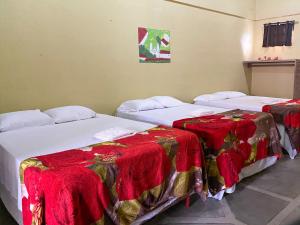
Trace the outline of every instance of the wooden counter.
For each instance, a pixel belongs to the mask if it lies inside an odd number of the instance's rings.
[[[250,77],[248,80],[250,92],[252,95],[265,96],[279,97],[284,98],[300,98],[300,59],[289,59],[289,60],[251,61],[243,61],[244,67]]]

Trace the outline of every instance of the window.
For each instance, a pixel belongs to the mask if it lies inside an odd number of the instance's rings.
[[[263,47],[285,46],[292,46],[292,32],[294,28],[295,21],[289,21],[285,22],[280,22],[274,23],[264,24],[264,32],[263,43]]]

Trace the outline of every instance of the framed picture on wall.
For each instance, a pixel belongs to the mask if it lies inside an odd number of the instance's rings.
[[[170,31],[147,28],[139,27],[138,30],[138,35],[139,55],[139,59],[140,63],[170,63],[171,61],[170,42]]]

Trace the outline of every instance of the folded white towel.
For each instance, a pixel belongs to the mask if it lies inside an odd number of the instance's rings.
[[[100,140],[103,141],[113,141],[113,140],[128,136],[130,136],[136,134],[136,131],[127,129],[126,128],[118,127],[113,127],[99,132],[94,135],[95,138]]]
[[[202,116],[214,114],[214,111],[210,110],[200,109],[193,111],[189,113],[189,116],[193,117],[197,117]]]

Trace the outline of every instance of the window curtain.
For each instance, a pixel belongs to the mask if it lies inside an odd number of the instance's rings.
[[[281,22],[275,23],[264,24],[264,32],[263,43],[263,47],[285,46],[292,46],[292,32],[294,28],[295,21],[289,21],[285,22]]]

